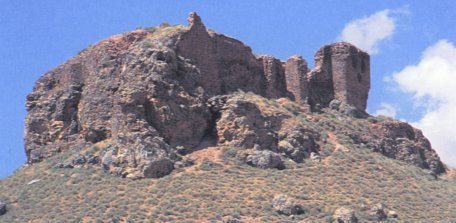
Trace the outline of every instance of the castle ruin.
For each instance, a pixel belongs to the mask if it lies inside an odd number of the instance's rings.
[[[176,44],[178,53],[191,60],[199,67],[202,74],[202,84],[207,92],[211,95],[226,94],[237,90],[250,91],[268,98],[276,98],[287,97],[303,105],[308,105],[314,111],[328,106],[334,99],[346,108],[355,109],[359,112],[365,114],[370,86],[370,59],[369,55],[348,42],[338,42],[321,47],[315,55],[315,69],[309,70],[306,60],[299,56],[292,56],[285,63],[269,55],[263,55],[255,56],[249,47],[239,41],[211,31],[207,31],[199,16],[195,13],[191,13],[188,18],[189,24],[188,31]]]

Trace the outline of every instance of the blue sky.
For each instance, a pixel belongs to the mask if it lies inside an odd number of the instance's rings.
[[[112,35],[143,27],[156,26],[163,22],[174,24],[187,24],[186,17],[189,12],[197,10],[207,27],[236,38],[248,45],[258,54],[270,54],[283,60],[294,54],[302,55],[313,67],[313,56],[320,46],[342,39],[355,43],[371,53],[371,67],[372,85],[368,106],[369,113],[384,114],[408,121],[421,128],[445,161],[456,167],[456,150],[451,149],[456,143],[456,130],[452,130],[456,123],[456,92],[456,62],[456,23],[456,1],[349,1],[256,1],[148,1],[66,0],[14,1],[0,0],[0,86],[0,178],[6,176],[26,161],[23,146],[23,132],[25,112],[25,97],[32,89],[34,83],[41,75],[75,55],[82,49]]]

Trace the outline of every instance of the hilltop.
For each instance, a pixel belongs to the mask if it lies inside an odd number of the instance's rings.
[[[240,41],[207,29],[196,13],[190,13],[188,26],[161,26],[136,30],[110,37],[82,51],[73,58],[45,74],[38,80],[26,103],[27,111],[25,137],[26,164],[0,183],[0,199],[6,203],[6,210],[0,221],[12,222],[207,222],[212,221],[235,222],[298,222],[435,221],[456,221],[454,210],[456,194],[454,171],[446,167],[421,131],[407,123],[384,117],[373,117],[366,112],[370,81],[370,56],[350,43],[338,42],[323,46],[315,53],[315,68],[311,70],[303,57],[293,56],[284,62],[269,55],[256,55]]]

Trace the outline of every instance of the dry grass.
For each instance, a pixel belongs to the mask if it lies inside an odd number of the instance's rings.
[[[303,204],[307,214],[296,217],[296,221],[311,221],[322,222],[339,206],[346,205],[358,210],[358,216],[364,216],[363,207],[382,202],[391,210],[397,211],[402,219],[417,222],[435,222],[445,220],[456,220],[456,200],[455,179],[447,176],[435,181],[426,171],[382,156],[365,149],[353,149],[349,151],[337,150],[331,156],[331,161],[326,165],[310,162],[294,165],[284,170],[264,170],[238,164],[227,167],[176,173],[160,179],[130,180],[111,176],[92,169],[51,169],[49,163],[43,163],[20,170],[14,175],[0,182],[1,198],[11,203],[8,213],[0,218],[0,222],[41,222],[45,219],[52,222],[105,222],[112,219],[124,222],[136,222],[140,221],[153,222],[201,222],[213,220],[219,221],[225,216],[239,216],[247,222],[276,222],[289,219],[274,212],[271,208],[271,200],[275,194],[286,193],[294,197]],[[214,156],[216,149],[204,152],[216,162],[220,162],[219,158]],[[42,179],[35,184],[27,185],[32,179]],[[235,163],[234,157],[228,156],[228,161]]]

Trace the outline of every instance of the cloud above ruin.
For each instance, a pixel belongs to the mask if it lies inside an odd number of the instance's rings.
[[[379,44],[383,41],[389,39],[394,35],[396,28],[396,20],[395,15],[406,13],[408,11],[403,9],[397,10],[386,9],[381,11],[376,12],[368,16],[350,21],[343,29],[339,37],[339,40],[349,42],[353,44],[367,52],[372,55],[379,53]]]

